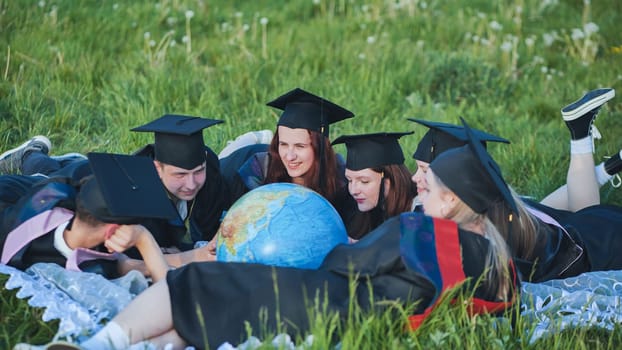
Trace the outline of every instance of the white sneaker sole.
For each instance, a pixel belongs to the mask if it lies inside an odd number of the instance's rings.
[[[33,141],[39,141],[43,143],[47,146],[48,150],[48,152],[51,151],[52,145],[51,146],[51,142],[47,137],[40,135],[38,135],[28,140],[19,146],[5,152],[0,155],[0,160],[2,160],[6,158],[12,154],[20,150],[25,148]]]
[[[565,107],[561,110],[562,116],[564,121],[571,121],[576,119],[584,115],[588,112],[602,105],[608,101],[615,97],[615,91],[616,90],[612,89],[605,93],[594,98],[587,103],[582,105],[578,108],[568,111],[564,111]],[[582,96],[580,99],[570,104],[571,105],[579,101],[584,98]]]

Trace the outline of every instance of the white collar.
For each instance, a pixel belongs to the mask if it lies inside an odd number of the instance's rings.
[[[179,200],[176,205],[177,210],[182,220],[185,220],[188,214],[188,212],[187,201],[183,200]]]
[[[72,254],[73,250],[69,247],[64,239],[63,234],[65,230],[69,223],[69,221],[67,221],[58,226],[55,230],[54,235],[54,246],[61,254],[67,258]]]

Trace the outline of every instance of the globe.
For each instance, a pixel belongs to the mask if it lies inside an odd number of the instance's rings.
[[[274,183],[259,187],[247,193],[234,203],[226,214],[219,230],[216,253],[217,261],[257,263],[269,265],[313,269],[318,268],[329,251],[339,244],[348,242],[348,238],[343,222],[335,209],[324,197],[305,187],[289,183]]]

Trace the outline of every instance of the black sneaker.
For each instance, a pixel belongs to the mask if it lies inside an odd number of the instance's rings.
[[[7,151],[0,155],[0,175],[16,174],[20,175],[24,157],[27,153],[35,151],[41,152],[47,155],[51,149],[52,145],[50,141],[47,137],[40,135],[36,136],[17,147]]]
[[[571,133],[571,136],[573,140],[581,139],[591,135],[593,122],[595,119],[600,108],[604,104],[615,96],[615,90],[610,88],[603,88],[590,91],[578,100],[566,106],[561,110],[562,116]]]

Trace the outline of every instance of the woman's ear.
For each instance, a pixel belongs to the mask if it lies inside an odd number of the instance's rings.
[[[441,197],[442,201],[447,208],[448,208],[450,213],[454,211],[460,201],[456,194],[450,191],[447,191],[441,195]]]
[[[391,189],[391,183],[389,179],[387,178],[382,179],[383,182],[384,180],[384,193],[385,199],[389,193]]]

